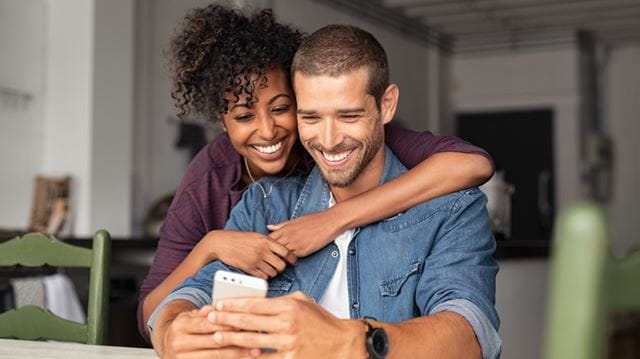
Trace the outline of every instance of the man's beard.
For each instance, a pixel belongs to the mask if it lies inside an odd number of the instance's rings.
[[[309,152],[322,157],[322,153],[317,154],[314,150],[322,151],[332,153],[344,152],[350,149],[355,150],[363,147],[364,151],[360,152],[359,158],[349,160],[351,162],[355,161],[355,165],[350,169],[326,169],[321,165],[319,165],[320,161],[316,160],[322,176],[325,182],[332,186],[342,188],[347,187],[353,184],[375,156],[382,145],[384,140],[382,126],[379,119],[376,122],[376,127],[372,133],[371,137],[367,138],[363,141],[359,141],[349,138],[337,145],[327,150],[319,144],[314,142],[306,142],[305,146]]]

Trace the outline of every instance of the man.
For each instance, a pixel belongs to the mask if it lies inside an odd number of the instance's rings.
[[[249,356],[311,358],[315,357],[356,358],[408,358],[423,357],[446,358],[494,358],[499,356],[501,346],[497,331],[499,320],[494,308],[496,264],[491,257],[495,247],[484,205],[485,197],[476,189],[469,189],[431,200],[383,221],[343,233],[331,244],[291,266],[269,282],[269,298],[222,300],[213,311],[209,305],[213,274],[218,270],[231,270],[220,262],[213,262],[180,286],[159,305],[149,321],[154,346],[160,355],[195,357],[201,356],[234,357]],[[386,53],[371,34],[351,26],[331,25],[319,30],[303,43],[293,60],[292,73],[298,108],[298,129],[301,141],[316,161],[316,167],[308,177],[268,178],[261,180],[263,188],[272,188],[270,196],[265,199],[257,186],[250,187],[232,212],[226,229],[268,233],[266,226],[319,210],[368,190],[399,176],[406,170],[384,143],[383,127],[394,115],[399,95],[398,86],[389,83]],[[259,348],[273,348],[275,352],[261,352]]]

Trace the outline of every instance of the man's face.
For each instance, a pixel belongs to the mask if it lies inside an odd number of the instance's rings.
[[[365,67],[339,77],[321,76],[305,76],[297,72],[294,77],[294,85],[298,107],[297,111],[299,136],[302,143],[314,159],[327,183],[332,186],[346,187],[352,184],[367,167],[373,158],[381,151],[383,142],[383,124],[373,96],[366,92],[368,71]]]

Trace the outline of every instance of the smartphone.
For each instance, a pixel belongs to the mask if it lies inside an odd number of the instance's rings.
[[[214,277],[214,284],[212,294],[212,306],[219,300],[227,298],[248,297],[266,297],[268,288],[267,280],[243,274],[225,271],[217,271]]]

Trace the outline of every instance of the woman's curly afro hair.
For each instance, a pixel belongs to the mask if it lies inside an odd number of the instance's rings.
[[[228,111],[229,101],[225,99],[225,93],[233,93],[236,102],[243,94],[247,95],[248,104],[252,106],[257,100],[254,94],[255,89],[266,84],[266,72],[273,68],[279,68],[289,77],[292,59],[303,38],[303,33],[293,28],[275,22],[272,11],[267,9],[248,15],[239,10],[235,10],[221,5],[210,5],[189,11],[183,22],[181,30],[172,39],[168,51],[173,79],[172,97],[179,112],[180,119],[192,114],[200,115],[208,120],[217,120]]]

